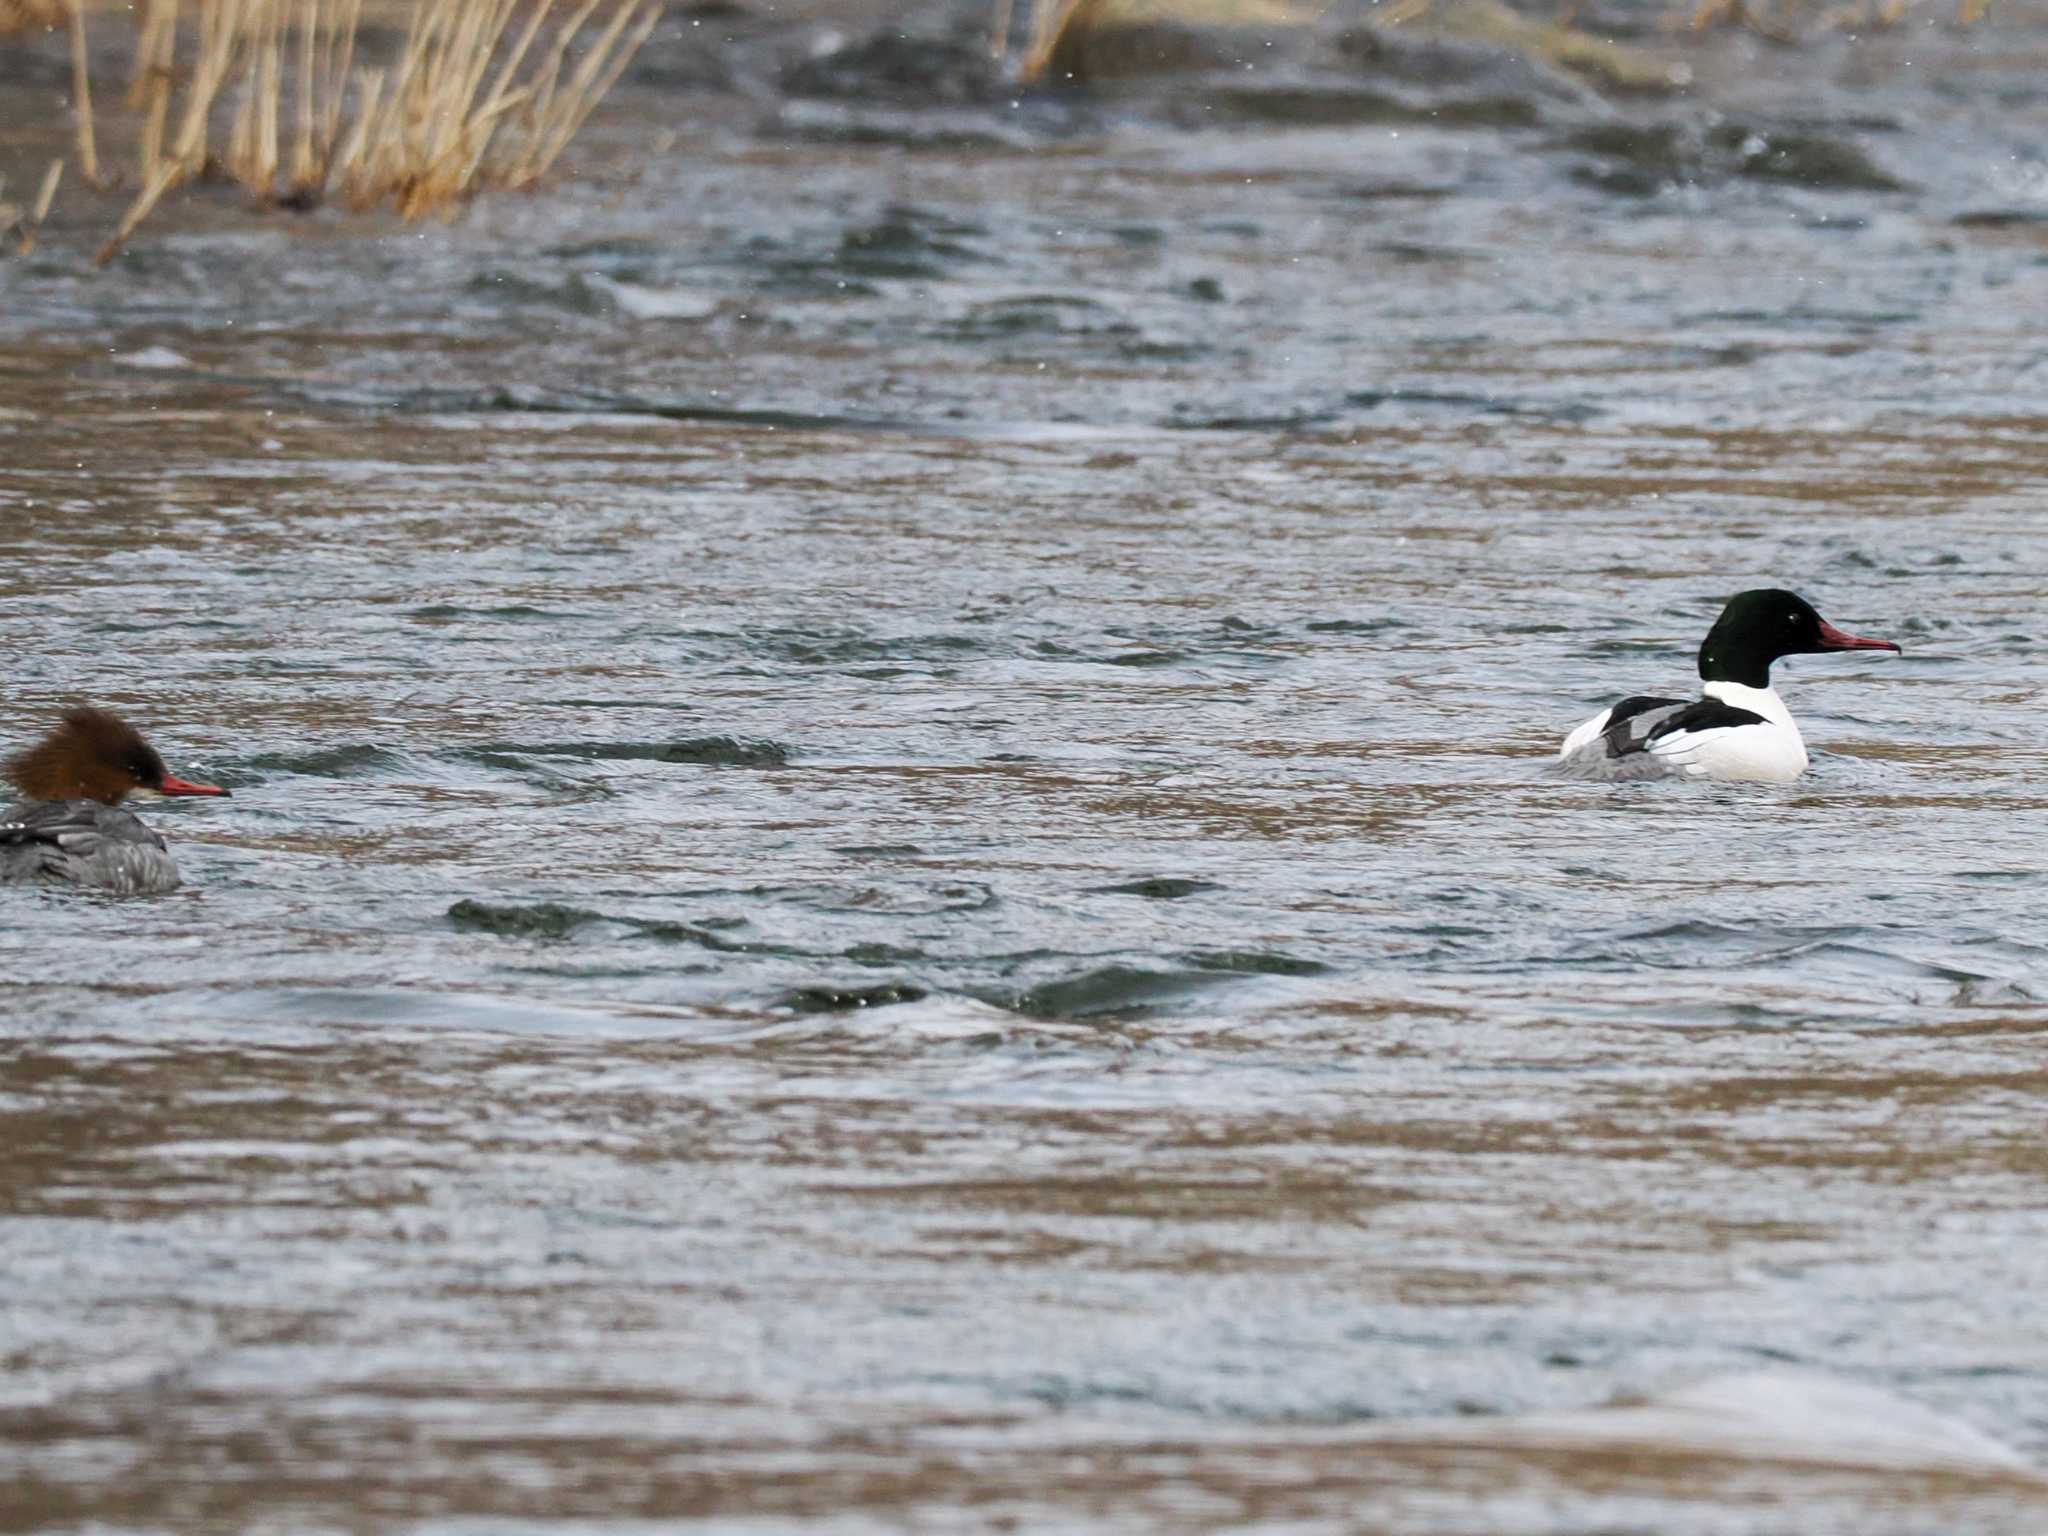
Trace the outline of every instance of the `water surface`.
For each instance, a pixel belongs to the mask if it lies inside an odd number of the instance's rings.
[[[1692,120],[1702,100],[1537,106],[1535,127],[1279,121],[1193,129],[1149,96],[876,109],[785,93],[768,64],[815,40],[757,17],[719,51],[669,38],[594,125],[573,180],[415,229],[188,202],[102,274],[83,263],[105,206],[81,201],[0,284],[0,641],[17,661],[10,740],[78,697],[133,714],[179,771],[231,785],[232,801],[156,808],[188,884],[154,902],[22,889],[2,898],[0,1478],[10,1528],[907,1529],[1835,1532],[2039,1529],[2048,1397],[2040,1292],[2045,916],[2041,347],[2024,324],[2048,282],[2025,154],[2045,106],[2019,67],[2034,33],[1947,35],[1936,85],[1915,83],[1902,41],[1808,56],[1806,132],[1861,149],[1893,185],[1789,178],[1705,129],[1630,160],[1580,119]],[[1795,658],[1778,675],[1815,758],[1794,786],[1584,786],[1541,771],[1561,732],[1619,693],[1676,689],[1727,593],[1796,585],[1841,626],[1899,640],[1904,657]],[[1616,1446],[1538,1417],[1759,1369],[1893,1395],[2018,1450],[2021,1464],[1719,1443],[1680,1425]],[[1714,110],[1761,121],[1750,44],[1729,42]],[[53,129],[24,112],[0,143],[27,164]],[[672,81],[713,59],[729,90]]]

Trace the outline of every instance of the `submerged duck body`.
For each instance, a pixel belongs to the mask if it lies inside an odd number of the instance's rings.
[[[176,889],[181,879],[163,838],[122,805],[122,801],[181,796],[225,796],[229,792],[217,786],[180,779],[169,773],[162,759],[133,726],[106,711],[83,706],[70,710],[39,743],[7,760],[0,771],[22,798],[0,814],[0,883],[53,880],[120,894],[159,894]]]
[[[1612,782],[1673,777],[1775,782],[1791,781],[1805,771],[1809,760],[1799,728],[1769,680],[1770,663],[1788,655],[1854,650],[1901,651],[1895,643],[1847,634],[1828,623],[1803,598],[1782,589],[1754,589],[1733,597],[1702,643],[1697,661],[1702,695],[1692,700],[1638,695],[1620,701],[1575,728],[1559,747],[1558,766],[1568,776]]]

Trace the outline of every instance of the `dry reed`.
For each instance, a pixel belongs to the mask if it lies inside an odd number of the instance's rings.
[[[65,0],[0,0],[0,37],[19,32],[52,30],[66,21],[68,10]]]
[[[1497,0],[1390,0],[1374,9],[1370,20],[1377,26],[1401,26],[1484,42],[1545,60],[1609,86],[1630,91],[1667,86],[1672,63],[1654,53],[1592,35],[1562,20],[1548,21],[1530,17]],[[1030,39],[1016,67],[1020,79],[1028,84],[1052,74],[1078,72],[1091,38],[1129,27],[1168,22],[1183,26],[1275,30],[1314,24],[1329,10],[1329,0],[1037,0],[1030,15]]]
[[[84,19],[84,0],[69,0],[68,13],[73,83],[73,108],[76,118],[81,177],[90,185],[102,185],[98,167]]]
[[[1016,67],[1019,79],[1031,84],[1056,71],[1056,61],[1071,56],[1088,33],[1107,33],[1117,29],[1166,22],[1195,27],[1275,27],[1304,25],[1316,20],[1326,0],[1166,0],[1035,0],[1030,13],[1030,37]],[[1005,36],[1008,29],[1007,7],[1002,22]]]
[[[1686,23],[1690,31],[1701,32],[1720,24],[1744,28],[1781,43],[1795,43],[1809,37],[1833,32],[1886,30],[1903,22],[1913,8],[1914,0],[1848,0],[1830,5],[1807,5],[1798,0],[1752,4],[1750,0],[1699,0]],[[1958,0],[1954,19],[1958,26],[1973,26],[1988,14],[1992,0]]]
[[[206,174],[228,178],[262,203],[304,208],[332,196],[359,210],[387,205],[407,220],[446,208],[486,187],[528,187],[545,176],[658,23],[663,0],[416,0],[398,59],[386,68],[355,67],[362,0],[145,0],[139,11],[127,109],[139,115],[137,192],[97,260],[109,261],[172,188]],[[81,0],[71,0],[81,173],[94,181],[96,166]]]
[[[1545,58],[1626,90],[1660,84],[1669,65],[1647,52],[1599,38],[1571,25],[1576,0],[1564,0],[1551,21],[1515,11],[1495,0],[1395,0],[1375,8],[1370,20],[1381,26],[1418,25],[1486,41]],[[1191,27],[1268,28],[1313,22],[1328,9],[1329,0],[1030,0],[1028,38],[1014,68],[1020,81],[1031,84],[1061,71],[1061,62],[1081,57],[1089,35],[1165,21]],[[1721,23],[1739,25],[1787,43],[1830,31],[1886,28],[1905,19],[1914,0],[1695,0],[1690,11],[1673,18],[1673,27],[1699,32]],[[1008,50],[1012,0],[992,0],[991,49],[1000,56]],[[1956,0],[1955,22],[1966,27],[1984,19],[1993,0]]]
[[[34,203],[27,208],[0,200],[0,232],[14,237],[17,242],[17,254],[25,256],[33,251],[40,228],[47,218],[62,177],[64,162],[59,159],[52,161],[44,176]],[[4,178],[0,178],[0,194],[5,192]]]

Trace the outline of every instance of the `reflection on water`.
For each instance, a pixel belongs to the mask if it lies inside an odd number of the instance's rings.
[[[1841,156],[1811,185],[1712,130],[1618,137],[1510,125],[1187,133],[1153,110],[940,104],[1001,127],[961,145],[816,87],[750,128],[709,125],[668,161],[626,160],[628,116],[593,125],[588,179],[402,235],[193,204],[104,275],[85,274],[55,220],[36,259],[0,266],[0,633],[18,666],[9,739],[74,696],[124,709],[231,802],[155,808],[188,881],[162,901],[0,894],[1,1481],[19,1527],[271,1526],[1168,1529],[2035,1531],[2048,1396],[2037,1323],[2044,962],[2038,547],[2048,428],[2016,322],[2048,269],[1988,170],[2016,121],[1901,82],[1867,89],[1912,131],[1866,132],[1825,92],[1809,133],[1865,145],[1893,191]],[[1792,661],[1779,677],[1816,759],[1796,786],[1586,786],[1540,771],[1562,730],[1617,693],[1684,685],[1699,634],[1730,590],[1796,584],[1845,626],[1899,638],[1903,658]],[[644,113],[699,111],[648,76],[617,98]],[[742,76],[784,35],[765,23],[720,59]],[[1724,1384],[1601,1414],[1616,1394]]]

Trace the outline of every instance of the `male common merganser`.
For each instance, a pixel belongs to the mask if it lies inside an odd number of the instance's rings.
[[[179,874],[162,838],[119,804],[125,799],[150,800],[171,796],[227,796],[226,788],[175,778],[137,729],[104,710],[80,706],[70,709],[40,743],[8,759],[0,770],[24,799],[0,815],[0,883],[50,877],[123,894],[161,894],[179,886]]]
[[[1770,663],[1787,655],[1852,650],[1902,651],[1896,643],[1848,635],[1829,624],[1803,599],[1784,589],[1754,589],[1733,596],[1702,643],[1697,659],[1703,697],[1692,701],[1646,696],[1624,698],[1568,734],[1559,750],[1559,768],[1568,776],[1613,781],[1677,776],[1730,780],[1790,781],[1806,770],[1808,758],[1799,730],[1769,680]]]

